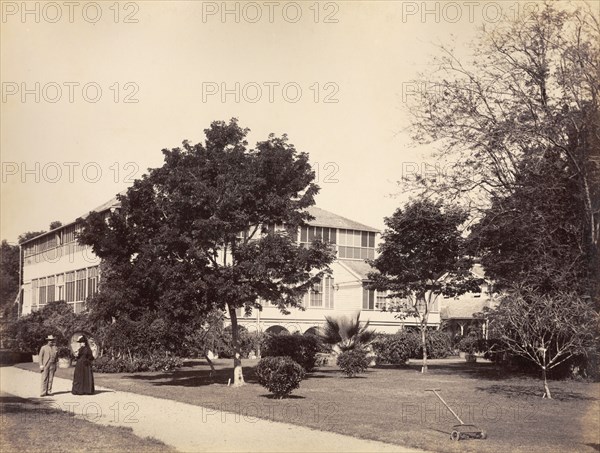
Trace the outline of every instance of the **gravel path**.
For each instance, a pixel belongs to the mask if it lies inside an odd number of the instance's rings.
[[[97,394],[90,396],[77,396],[70,393],[71,381],[54,377],[53,396],[42,398],[55,408],[74,413],[76,417],[106,425],[131,427],[137,436],[155,438],[181,451],[190,452],[405,452],[423,452],[419,450],[407,448],[391,444],[362,439],[288,424],[258,419],[248,419],[235,414],[169,400],[112,390],[107,388],[97,388]],[[28,399],[39,399],[40,375],[36,373],[12,367],[1,367],[0,372],[0,387],[3,392]]]

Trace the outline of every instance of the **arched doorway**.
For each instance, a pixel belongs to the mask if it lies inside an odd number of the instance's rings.
[[[308,335],[319,336],[319,328],[315,326],[306,330],[303,335]]]
[[[289,331],[285,328],[284,327],[279,325],[268,327],[265,332],[268,334],[277,335],[285,334],[289,334]]]

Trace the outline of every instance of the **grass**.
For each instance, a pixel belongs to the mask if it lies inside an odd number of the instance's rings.
[[[253,368],[258,361],[244,360],[244,374],[247,385],[239,388],[227,387],[227,381],[232,375],[232,360],[216,360],[217,374],[210,378],[208,365],[200,361],[189,361],[182,369],[171,372],[120,374],[96,374],[96,385],[208,407],[206,417],[220,417],[223,422],[245,420],[251,421],[257,418],[280,421],[365,438],[441,452],[590,452],[599,451],[599,425],[600,385],[574,381],[550,381],[555,400],[541,399],[542,388],[539,380],[521,376],[509,377],[497,371],[492,363],[469,364],[460,359],[431,361],[429,373],[421,376],[419,363],[402,368],[386,367],[370,368],[368,372],[355,378],[345,378],[336,366],[325,366],[311,374],[288,399],[274,400],[265,389],[257,384]],[[438,387],[442,396],[466,423],[473,423],[488,433],[488,439],[453,442],[449,438],[453,425],[457,423],[452,415],[432,393],[424,390]],[[69,377],[73,370],[59,370],[58,377]]]
[[[157,452],[176,451],[155,439],[141,439],[133,434],[131,428],[103,426],[84,420],[76,418],[71,414],[49,407],[48,400],[28,400],[4,393],[0,393],[0,444],[3,453],[18,452],[58,452],[75,451],[79,452],[130,451],[150,453]]]

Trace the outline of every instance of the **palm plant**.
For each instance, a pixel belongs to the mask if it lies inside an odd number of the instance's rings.
[[[374,339],[376,334],[374,330],[367,330],[369,325],[369,320],[365,323],[361,324],[359,319],[360,317],[360,311],[355,316],[334,318],[325,316],[325,324],[320,334],[320,337],[323,343],[331,345],[338,348],[340,352],[342,352],[367,347]]]

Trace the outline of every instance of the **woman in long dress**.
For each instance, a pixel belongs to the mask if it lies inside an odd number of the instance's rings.
[[[77,356],[77,361],[74,372],[72,390],[72,394],[79,395],[89,395],[94,394],[95,391],[93,374],[92,369],[92,363],[94,357],[88,341],[84,335],[78,338],[77,342],[81,343],[81,346],[78,351]]]

